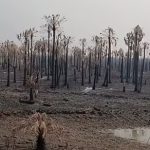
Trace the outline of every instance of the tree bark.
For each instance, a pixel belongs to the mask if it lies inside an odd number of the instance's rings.
[[[52,81],[51,88],[55,88],[55,84],[54,86],[55,80],[55,33],[56,29],[55,31],[55,26],[53,26],[53,44],[52,57]]]
[[[26,86],[26,82],[27,72],[27,66],[26,62],[27,48],[27,39],[25,40],[25,44],[24,57],[24,75],[23,86]]]
[[[146,47],[144,47],[144,53],[142,65],[140,79],[140,87],[139,92],[141,92],[143,80],[143,75],[145,62],[145,53]]]
[[[89,84],[91,84],[91,51],[89,54]]]
[[[50,26],[48,26],[48,66],[47,70],[48,68],[47,76],[47,80],[50,80]]]
[[[8,42],[7,44],[8,56],[7,69],[7,85],[9,88],[10,84],[10,54],[8,46]]]

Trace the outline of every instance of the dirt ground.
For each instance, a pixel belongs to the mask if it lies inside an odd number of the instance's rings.
[[[146,127],[150,127],[150,100],[149,85],[144,86],[142,94],[133,93],[133,87],[127,84],[125,93],[122,92],[122,85],[117,83],[112,86],[105,88],[97,88],[95,91],[83,92],[84,88],[83,87],[72,90],[65,89],[51,90],[47,87],[40,89],[38,97],[32,105],[20,103],[19,101],[28,99],[28,95],[22,87],[16,86],[11,85],[11,88],[1,87],[0,94],[0,150],[12,149],[17,150],[31,150],[35,148],[35,142],[36,138],[34,133],[29,130],[31,129],[21,130],[18,129],[15,135],[12,135],[12,130],[20,126],[22,121],[26,121],[29,117],[37,111],[43,113],[44,111],[47,115],[47,123],[48,133],[46,139],[46,145],[48,150],[52,149],[53,150],[150,150],[150,145],[142,144],[136,141],[132,140],[128,140],[116,137],[112,134],[107,132],[107,129],[125,128]],[[52,130],[50,125],[52,120],[54,125],[56,125],[56,128]]]

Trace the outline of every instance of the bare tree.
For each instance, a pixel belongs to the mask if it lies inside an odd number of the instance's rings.
[[[17,45],[13,42],[11,47],[11,51],[12,63],[11,64],[13,65],[11,65],[13,68],[14,75],[13,80],[14,83],[16,83],[16,75],[17,63],[18,55],[17,50],[18,52]]]
[[[121,76],[120,74],[121,82],[122,84],[124,81],[123,82],[124,78],[124,54],[123,49],[119,48],[121,49],[118,51],[118,53],[121,58],[121,70],[120,68],[121,72]]]
[[[126,75],[126,82],[128,83],[129,82],[130,72],[130,53],[131,49],[129,48],[131,48],[132,38],[132,33],[130,32],[131,33],[127,33],[126,38],[124,38],[125,43],[128,47],[127,56],[127,62]]]
[[[95,43],[95,64],[94,75],[93,88],[91,89],[95,90],[96,82],[97,82],[98,72],[98,68],[97,59],[97,55],[99,43],[99,37],[97,36],[96,35],[93,39],[93,40]]]
[[[143,75],[145,63],[145,62],[146,49],[150,48],[149,47],[149,43],[145,42],[143,44],[144,48],[143,46],[143,60],[141,70],[140,77],[140,81],[139,92],[141,92],[143,80]]]
[[[65,81],[64,85],[67,86],[68,86],[68,48],[71,38],[72,37],[68,37],[64,36],[64,42],[65,52],[66,50],[65,55]]]
[[[88,63],[89,69],[88,68],[89,71],[89,78],[88,83],[91,84],[91,80],[92,68],[92,48],[88,47],[89,53],[89,65]]]
[[[13,44],[12,40],[11,42],[7,40],[6,42],[7,54],[7,85],[9,88],[10,84],[10,56],[13,45]]]
[[[27,29],[26,31],[17,35],[18,40],[22,42],[23,39],[24,45],[24,76],[23,85],[25,86],[26,85],[27,75],[27,44],[29,36],[29,32]]]
[[[84,38],[82,39],[80,39],[80,40],[82,47],[81,57],[82,61],[81,59],[82,63],[82,74],[81,72],[82,76],[81,74],[82,80],[81,81],[81,85],[84,86],[84,59],[85,51],[85,47],[86,39]]]
[[[50,80],[50,44],[51,30],[52,28],[51,23],[51,16],[50,15],[48,16],[44,16],[44,17],[46,21],[45,27],[47,27],[48,41],[48,69],[47,76],[47,80]]]
[[[140,26],[138,24],[134,29],[134,36],[133,34],[134,38],[134,46],[135,44],[134,51],[134,65],[135,79],[135,87],[134,91],[138,91],[138,83],[139,83],[138,79],[139,65],[139,54],[140,42],[142,41],[143,37],[143,32]]]
[[[98,54],[99,66],[99,75],[101,78],[102,66],[102,60],[103,48],[104,42],[102,37],[100,37],[100,43],[98,48],[99,48]]]
[[[52,55],[52,79],[51,88],[55,88],[55,61],[56,53],[55,55],[56,44],[55,39],[56,41],[56,30],[60,28],[60,24],[66,19],[63,17],[61,18],[59,14],[55,15],[54,15],[46,17],[48,24],[48,36],[50,35],[49,30],[52,29],[53,39]],[[49,39],[48,40],[49,42]]]
[[[106,34],[101,34],[108,38],[108,55],[107,66],[104,80],[103,85],[104,86],[108,86],[108,83],[111,83],[111,66],[112,68],[111,61],[111,55],[112,51],[111,48],[112,44],[115,44],[116,47],[116,41],[117,37],[116,39],[114,31],[113,29],[109,27],[109,28],[105,30]]]

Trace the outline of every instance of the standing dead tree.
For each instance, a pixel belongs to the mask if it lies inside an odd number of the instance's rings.
[[[81,66],[82,64],[82,71],[81,76],[82,80],[81,81],[81,85],[84,86],[84,61],[85,51],[85,47],[86,39],[84,38],[82,39],[80,39],[80,40],[82,47],[81,53],[81,57],[82,61],[81,59],[82,63]]]
[[[79,47],[73,47],[73,57],[74,63],[73,61],[74,73],[74,80],[76,84],[77,78],[77,71],[79,71],[80,66],[80,62],[79,64],[81,57],[80,58],[81,54],[81,51]]]
[[[134,72],[135,86],[134,91],[138,92],[136,91],[138,91],[139,81],[139,77],[138,79],[139,75],[138,77],[139,69],[139,54],[140,42],[141,42],[143,38],[143,34],[144,35],[142,30],[140,26],[138,24],[134,29],[133,38],[134,36]]]
[[[19,53],[18,48],[16,44],[12,41],[4,41],[6,42],[2,43],[1,48],[1,59],[2,69],[4,64],[2,63],[6,63],[7,65],[7,85],[9,88],[10,84],[10,77],[11,79],[10,74],[11,68],[13,68],[13,82],[16,83],[16,73],[17,63],[18,55],[20,52]]]
[[[1,51],[1,66],[3,70],[6,68],[7,60],[7,52],[5,44],[2,42],[1,45],[0,49]]]
[[[48,65],[47,70],[48,68],[47,73],[47,80],[50,80],[50,68],[51,70],[50,66],[51,60],[50,47],[50,40],[52,28],[51,21],[51,16],[50,15],[48,16],[44,16],[44,18],[46,22],[46,24],[44,25],[47,29],[47,36],[48,40],[47,38],[48,42],[47,40],[48,52],[48,58],[47,56],[48,61]]]
[[[35,35],[36,32],[37,34],[37,30],[34,29],[36,28],[30,28],[28,32],[30,43],[30,76],[31,76],[34,70],[33,71],[34,65],[33,57],[34,59],[33,55],[34,57],[33,52],[33,39]]]
[[[97,57],[99,42],[99,37],[98,36],[94,36],[93,40],[95,43],[95,51],[94,56],[95,54],[95,61],[94,59],[95,63],[94,76],[93,86],[92,89],[95,90],[96,82],[98,82],[98,66]]]
[[[108,38],[108,57],[106,71],[103,84],[102,85],[107,87],[109,82],[110,84],[111,82],[111,70],[112,66],[111,62],[112,56],[111,58],[112,51],[112,47],[111,49],[113,43],[116,47],[116,41],[117,37],[116,39],[114,31],[113,29],[109,27],[110,28],[106,29],[104,34],[102,34],[103,36]]]
[[[55,67],[56,51],[56,32],[59,28],[60,30],[60,25],[63,21],[64,23],[65,18],[63,17],[61,18],[59,14],[55,15],[49,16],[51,15],[47,16],[45,16],[46,22],[47,20],[48,28],[48,52],[50,48],[50,42],[49,44],[50,38],[50,28],[52,31],[52,38],[53,42],[52,47],[52,60],[51,65],[52,63],[51,68],[52,66],[51,72],[52,70],[52,75],[51,88],[55,88],[56,87],[55,82]],[[49,60],[49,57],[48,58]]]
[[[72,37],[68,37],[64,36],[64,41],[65,55],[65,80],[64,85],[68,87],[68,53],[69,45],[71,38]]]
[[[30,86],[31,84],[30,89],[30,100],[32,103],[33,99],[33,88],[35,84],[35,81],[34,81],[32,76],[34,67],[32,66],[34,66],[33,59],[33,39],[34,35],[37,31],[36,32],[35,28],[32,28],[31,30],[30,28],[28,34],[29,32],[30,43],[31,41],[30,54],[30,82],[31,82]]]
[[[120,68],[121,72],[120,76],[121,80],[121,83],[125,82],[124,81],[124,54],[123,49],[119,48],[121,49],[118,51],[119,56],[121,59],[121,70]]]
[[[11,56],[10,57],[13,45],[13,41],[10,42],[8,39],[5,43],[5,46],[7,50],[7,85],[9,88],[10,84],[10,68],[11,64],[10,60]]]
[[[10,45],[9,41],[6,42],[7,52],[7,58],[8,56],[7,63],[7,85],[9,88],[10,84]]]
[[[118,54],[118,51],[116,50],[113,51],[114,57],[114,68],[116,71],[117,65],[117,64],[118,58],[117,60],[118,56],[117,58]]]
[[[7,85],[9,88],[10,84],[10,63],[11,65],[10,61],[10,57],[11,51],[10,53],[11,50],[12,42],[11,42],[9,40],[5,41],[3,44],[2,42],[1,49],[4,51],[2,51],[4,55],[5,53],[5,62],[7,65]]]
[[[26,85],[27,77],[27,44],[29,36],[29,31],[28,30],[24,31],[24,32],[17,35],[18,40],[22,42],[23,40],[24,46],[24,57],[23,55],[24,59],[24,74],[23,85],[25,86]]]
[[[13,59],[12,64],[14,75],[13,82],[16,83],[16,74],[17,64],[18,56],[19,52],[18,54],[18,49],[16,45],[14,44],[12,48],[12,57]]]
[[[140,83],[138,92],[141,92],[143,80],[143,75],[145,63],[146,51],[149,47],[149,43],[145,42],[143,44],[143,60],[140,74]]]
[[[92,48],[90,47],[88,47],[89,54],[88,59],[89,57],[88,67],[88,71],[89,75],[87,76],[89,76],[88,83],[91,84],[91,80],[92,72]]]
[[[99,67],[98,72],[100,77],[101,77],[102,71],[102,58],[103,50],[104,42],[102,37],[101,36],[99,40],[100,44],[99,42],[98,53],[99,66],[98,69]]]
[[[129,82],[130,74],[130,68],[131,64],[130,59],[130,55],[132,43],[132,33],[130,32],[131,33],[127,33],[126,38],[124,38],[125,43],[128,47],[127,56],[127,63],[126,67],[127,65],[126,72],[126,82],[128,83]]]

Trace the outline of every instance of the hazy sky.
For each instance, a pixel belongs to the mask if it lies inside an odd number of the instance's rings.
[[[149,19],[150,11],[150,0],[0,0],[0,41],[8,39],[12,40],[16,40],[16,34],[21,32],[25,29],[32,27],[38,27],[45,23],[43,19],[42,20],[43,15],[56,14],[58,13],[67,18],[67,22],[63,24],[64,31],[69,35],[76,37],[77,39],[82,38],[86,38],[90,40],[92,35],[97,35],[109,26],[115,29],[118,39],[119,46],[123,46],[123,39],[126,33],[130,31],[138,24],[142,27],[146,35],[145,39],[150,41],[150,17]]]

